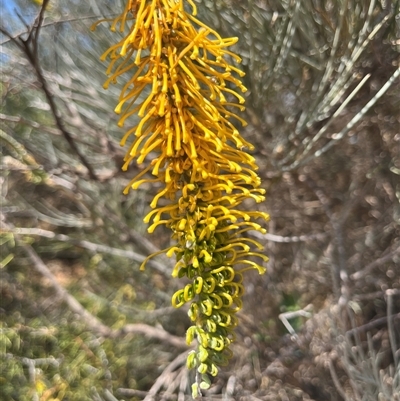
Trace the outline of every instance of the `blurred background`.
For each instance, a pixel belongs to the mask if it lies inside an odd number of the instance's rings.
[[[196,0],[199,18],[223,35],[241,38],[234,49],[243,59],[244,83],[248,89],[243,136],[253,143],[268,201],[256,207],[271,214],[267,235],[256,235],[270,258],[265,276],[252,272],[246,276],[246,292],[231,363],[219,375],[204,396],[206,400],[325,401],[400,401],[400,91],[399,70],[400,26],[399,1],[389,0],[247,0]],[[171,308],[170,297],[181,284],[170,277],[174,261],[162,256],[153,259],[142,273],[138,269],[145,256],[170,244],[170,233],[161,227],[151,236],[142,220],[157,189],[146,185],[124,197],[122,190],[142,167],[134,164],[124,174],[120,169],[125,150],[118,145],[125,129],[118,128],[114,110],[122,83],[103,90],[106,66],[98,58],[118,37],[105,21],[92,33],[89,26],[102,17],[114,18],[123,8],[120,0],[50,1],[44,13],[41,0],[1,0],[1,67],[0,192],[1,198],[0,307],[0,393],[4,401],[41,401],[190,400],[190,384],[194,377],[185,368],[186,347],[184,337],[189,321],[185,311]]]

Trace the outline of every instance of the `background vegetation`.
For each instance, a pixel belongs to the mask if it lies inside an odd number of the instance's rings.
[[[242,55],[247,97],[245,138],[254,143],[262,180],[270,196],[260,208],[271,215],[268,234],[258,236],[270,258],[267,275],[249,274],[232,361],[221,373],[204,399],[285,401],[387,401],[400,400],[400,116],[399,57],[400,17],[398,0],[306,0],[205,0],[197,1],[200,17],[224,35],[241,37],[235,51]],[[1,158],[1,226],[0,393],[5,401],[162,400],[189,400],[191,378],[184,365],[187,349],[183,337],[189,322],[185,311],[171,309],[170,298],[178,284],[170,276],[172,261],[161,257],[151,262],[144,273],[137,269],[146,255],[169,244],[169,234],[161,229],[150,237],[142,220],[155,188],[145,187],[125,197],[121,191],[140,167],[133,165],[127,174],[119,171],[124,151],[118,144],[124,130],[118,129],[114,113],[119,87],[102,90],[105,69],[98,57],[115,40],[106,23],[91,34],[88,27],[102,16],[114,16],[122,7],[119,0],[51,1],[45,13],[39,2],[19,1],[2,3]]]

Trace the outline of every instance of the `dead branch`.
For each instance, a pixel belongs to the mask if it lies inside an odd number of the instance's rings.
[[[394,256],[400,253],[400,244],[398,247],[391,251],[387,254],[376,260],[367,265],[366,267],[359,271],[351,275],[350,278],[353,280],[357,280],[364,277],[370,273],[374,268],[378,267],[392,259]]]
[[[178,368],[184,366],[184,362],[187,356],[186,352],[179,355],[167,366],[148,392],[134,389],[120,388],[116,391],[123,396],[134,396],[143,398],[146,401],[152,401],[159,397],[163,400],[175,400],[176,396],[173,392],[174,389],[179,386],[181,400],[182,398],[182,393],[185,400],[183,391],[187,389],[182,388],[182,383],[188,383],[184,379],[188,373]],[[168,387],[164,393],[159,391],[164,387]]]
[[[363,332],[367,332],[380,327],[387,325],[389,319],[394,320],[400,319],[400,313],[396,313],[398,314],[393,314],[389,316],[385,316],[381,318],[372,321],[368,323],[361,326],[356,327],[346,332],[346,336],[350,336],[355,334],[359,334]]]
[[[49,1],[50,0],[44,0],[39,14],[29,32],[27,39],[23,39],[21,35],[14,37],[4,29],[0,27],[0,31],[5,35],[10,38],[11,41],[17,45],[19,49],[23,52],[36,73],[37,78],[45,95],[55,121],[56,125],[70,146],[72,150],[76,153],[83,165],[87,168],[90,178],[94,180],[99,180],[93,169],[85,157],[76,144],[71,133],[67,129],[62,118],[51,91],[45,78],[40,65],[38,57],[38,42],[41,26],[43,22],[45,9]]]
[[[28,120],[20,116],[10,116],[0,113],[0,120],[5,121],[16,123],[21,123],[29,126],[33,128],[43,130],[41,131],[47,132],[53,135],[60,135],[60,132],[56,129],[40,124],[35,121]]]
[[[306,183],[314,192],[320,201],[332,227],[333,233],[333,239],[336,244],[338,261],[338,267],[332,259],[332,266],[333,272],[332,276],[334,280],[334,285],[338,295],[340,294],[339,303],[346,303],[349,298],[348,277],[346,259],[346,250],[344,244],[343,225],[344,221],[340,221],[334,214],[331,209],[330,202],[328,198],[322,189],[318,187],[316,183],[309,177],[304,177],[303,179]]]
[[[329,235],[326,233],[307,234],[296,236],[282,236],[269,233],[263,234],[256,231],[251,233],[252,236],[269,241],[280,243],[293,243],[309,241],[314,240],[320,240],[324,239]]]
[[[89,241],[76,239],[63,234],[57,234],[52,231],[35,228],[15,228],[9,231],[17,235],[34,235],[69,243],[73,245],[87,249],[93,252],[104,253],[112,255],[131,259],[141,264],[145,260],[145,256],[142,255],[133,251],[120,249],[111,247],[101,244],[97,244]],[[153,260],[149,260],[148,264],[152,266],[164,274],[168,273],[167,268],[160,263]]]
[[[173,378],[176,374],[175,370],[184,365],[184,363],[187,357],[187,353],[185,352],[179,355],[166,367],[161,375],[157,379],[149,391],[147,395],[143,401],[153,401],[154,397],[162,388],[164,386],[171,382]],[[175,375],[172,374],[175,372]]]

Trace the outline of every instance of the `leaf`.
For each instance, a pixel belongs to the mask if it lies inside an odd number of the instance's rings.
[[[7,264],[11,262],[12,259],[13,261],[14,255],[15,254],[10,254],[4,258],[0,263],[0,269],[5,268]]]

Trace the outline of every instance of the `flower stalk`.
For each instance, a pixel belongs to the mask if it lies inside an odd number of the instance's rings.
[[[105,88],[119,79],[125,80],[115,112],[120,114],[119,126],[123,126],[132,115],[139,116],[137,124],[129,128],[121,142],[122,147],[130,141],[122,169],[127,170],[132,161],[146,166],[130,183],[123,193],[149,182],[160,188],[150,204],[152,209],[144,219],[151,234],[160,224],[172,231],[173,246],[164,251],[170,257],[176,256],[176,264],[172,273],[172,277],[188,277],[189,283],[172,296],[172,305],[178,308],[188,303],[191,326],[187,332],[187,344],[197,339],[197,348],[188,354],[187,367],[196,369],[201,378],[194,386],[194,393],[209,386],[208,374],[215,376],[218,372],[218,367],[226,364],[231,356],[229,345],[234,339],[233,330],[237,324],[236,314],[242,307],[241,299],[244,293],[243,272],[254,268],[261,274],[266,270],[255,259],[268,260],[261,252],[262,245],[244,234],[251,230],[266,232],[256,220],[268,220],[268,214],[257,211],[243,211],[238,208],[245,200],[252,199],[258,204],[265,199],[255,160],[245,149],[253,149],[252,145],[242,138],[234,123],[247,124],[235,111],[244,111],[244,99],[236,90],[246,91],[239,78],[245,74],[227,61],[232,59],[239,63],[241,58],[227,49],[236,42],[238,38],[224,38],[196,18],[196,5],[190,0],[128,0],[122,14],[112,21],[111,30],[124,33],[124,37],[103,54],[102,60],[110,59]]]

